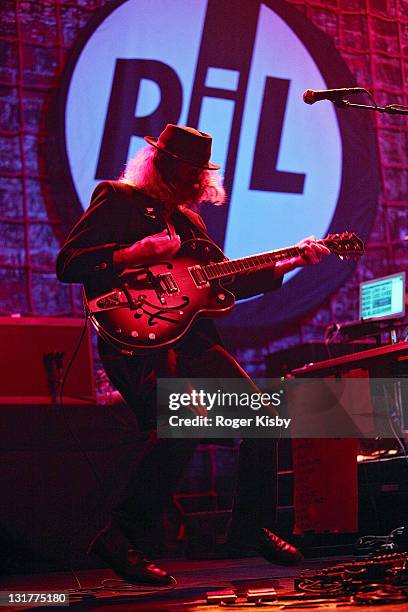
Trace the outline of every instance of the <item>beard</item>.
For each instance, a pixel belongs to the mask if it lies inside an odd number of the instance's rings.
[[[200,200],[203,190],[202,186],[197,182],[193,184],[189,183],[183,183],[179,182],[177,183],[170,183],[169,186],[171,193],[169,199],[169,203],[175,206],[184,206],[191,207],[197,204]]]

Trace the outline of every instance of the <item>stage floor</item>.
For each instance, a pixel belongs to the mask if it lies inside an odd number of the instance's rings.
[[[316,559],[291,568],[273,565],[261,558],[252,558],[225,560],[202,560],[198,561],[172,560],[160,560],[160,565],[176,577],[177,584],[174,588],[152,592],[144,588],[135,588],[130,592],[113,590],[124,583],[117,582],[114,573],[108,569],[28,575],[19,575],[3,577],[0,582],[0,591],[53,592],[82,588],[82,594],[86,599],[79,600],[77,596],[71,595],[69,609],[82,610],[140,610],[148,612],[194,612],[219,612],[227,607],[231,610],[271,609],[278,610],[314,609],[329,610],[340,606],[345,611],[358,609],[346,603],[312,603],[288,601],[282,606],[269,601],[268,605],[258,607],[253,603],[248,605],[243,598],[236,604],[227,606],[218,604],[212,605],[206,603],[206,593],[232,588],[239,594],[244,595],[249,588],[275,587],[278,596],[293,593],[293,580],[302,570],[328,567],[348,559],[332,558]],[[407,610],[407,603],[369,606],[371,611],[384,610],[391,612]],[[18,610],[39,609],[28,606],[0,606],[0,610]],[[63,607],[42,608],[43,609],[68,609]]]

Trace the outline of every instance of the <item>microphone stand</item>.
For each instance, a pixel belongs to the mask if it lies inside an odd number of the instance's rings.
[[[352,103],[347,100],[341,99],[343,100],[334,100],[333,104],[340,108],[355,108],[369,110],[373,110],[382,113],[386,113],[396,115],[408,115],[408,107],[401,105],[394,104],[383,107],[376,105],[369,105]]]

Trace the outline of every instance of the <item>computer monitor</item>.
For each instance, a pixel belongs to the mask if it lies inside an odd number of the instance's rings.
[[[372,321],[397,318],[405,316],[405,271],[360,283],[359,315],[361,321]]]

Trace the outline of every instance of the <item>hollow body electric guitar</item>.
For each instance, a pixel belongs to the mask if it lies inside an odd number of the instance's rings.
[[[248,273],[264,269],[278,261],[301,254],[301,250],[295,246],[233,260],[227,260],[221,250],[214,244],[204,239],[193,239],[184,243],[174,259],[124,270],[117,278],[111,291],[91,298],[84,294],[85,308],[99,335],[124,354],[135,355],[166,347],[181,339],[198,316],[217,317],[227,313],[234,307],[235,297],[223,284],[237,274]],[[354,233],[331,234],[321,241],[334,254],[343,259],[360,256],[364,253],[364,244]]]

